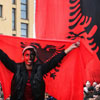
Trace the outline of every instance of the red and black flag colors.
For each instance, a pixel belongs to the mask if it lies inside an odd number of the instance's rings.
[[[93,56],[91,52],[84,44],[85,43],[81,43],[80,47],[73,50],[68,54],[67,54],[59,65],[60,66],[58,66],[44,76],[44,78],[46,85],[46,92],[53,96],[59,100],[82,100],[83,98],[83,79],[84,79],[83,75],[84,71],[84,66],[85,68],[86,64],[92,60]],[[13,60],[17,63],[22,62],[23,62],[22,51],[25,46],[29,45],[34,46],[37,50],[38,55],[37,56],[41,63],[44,63],[51,59],[53,56],[65,49],[69,47],[73,42],[71,41],[57,41],[43,40],[37,39],[19,38],[17,37],[3,36],[1,34],[0,39],[0,49],[1,49]],[[4,96],[6,99],[10,94],[11,81],[13,76],[14,75],[10,71],[6,69],[4,65],[0,61],[0,80],[2,85]],[[83,55],[87,55],[88,57],[88,58],[85,56]],[[13,65],[12,67],[14,67]],[[77,89],[77,93],[76,91]]]
[[[36,8],[36,34],[37,38],[43,38],[61,40],[68,40],[66,39],[73,40],[80,40],[84,41],[86,46],[91,49],[95,57],[93,57],[93,59],[85,68],[86,72],[86,76],[85,81],[88,80],[92,82],[95,81],[100,82],[100,72],[99,74],[100,69],[99,64],[100,66],[100,9],[100,5],[99,7],[100,1],[98,0],[42,0],[35,0],[37,1]]]

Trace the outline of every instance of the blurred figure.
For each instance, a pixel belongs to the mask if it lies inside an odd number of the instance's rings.
[[[94,87],[98,84],[96,82],[93,82],[92,86]]]
[[[49,94],[47,93],[45,93],[45,100],[48,100],[49,96]]]
[[[89,96],[93,96],[94,92],[94,87],[92,86],[88,88],[88,94]]]
[[[100,88],[100,83],[98,84],[99,86]]]
[[[88,88],[88,92],[84,98],[84,100],[86,100],[90,98],[93,98],[94,91],[94,87],[92,86]]]
[[[84,92],[87,93],[88,93],[88,89],[91,85],[92,84],[88,81],[87,80],[86,85],[84,88]]]
[[[98,85],[96,85],[94,89],[94,92],[99,92],[100,90],[100,86]]]

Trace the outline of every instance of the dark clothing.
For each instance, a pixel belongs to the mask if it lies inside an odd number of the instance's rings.
[[[28,72],[25,65],[25,62],[21,63],[16,63],[7,56],[7,54],[5,54],[1,49],[0,51],[0,59],[2,62],[7,68],[8,69],[15,74],[14,75],[14,76],[12,80],[11,89],[11,99],[9,100],[23,100],[24,93],[28,78]],[[41,64],[33,63],[31,75],[30,81],[31,85],[33,98],[32,100],[44,100],[45,88],[45,84],[43,79],[43,75],[47,73],[56,66],[58,65],[58,64],[66,54],[63,52],[62,52],[58,54],[49,61],[47,63]]]

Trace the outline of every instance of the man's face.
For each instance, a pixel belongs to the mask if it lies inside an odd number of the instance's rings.
[[[99,85],[96,85],[95,87],[96,91],[99,91],[100,89]]]
[[[31,51],[31,50],[27,50],[25,51],[23,57],[24,55],[24,60],[26,65],[31,66],[35,58],[35,56],[34,52]]]

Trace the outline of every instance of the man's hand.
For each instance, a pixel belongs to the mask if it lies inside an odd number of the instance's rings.
[[[72,50],[80,46],[80,41],[77,42],[72,44],[69,48],[65,49],[65,51],[64,51],[66,54]]]
[[[80,45],[80,41],[77,42],[72,44],[72,45],[69,47],[73,49],[79,47]]]

